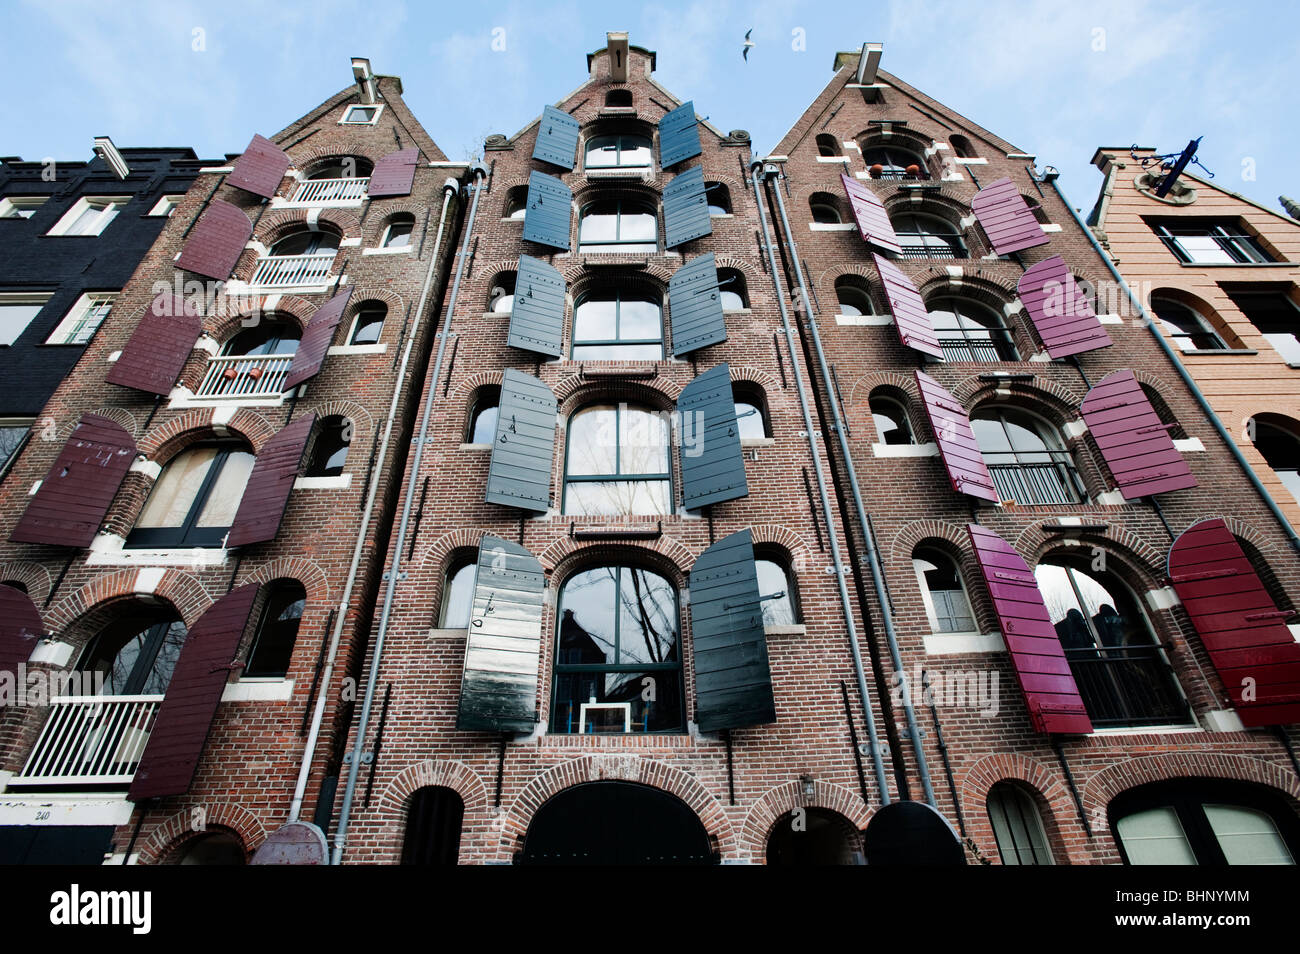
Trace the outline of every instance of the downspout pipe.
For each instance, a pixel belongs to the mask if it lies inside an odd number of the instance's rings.
[[[900,650],[876,545],[867,517],[839,402],[834,388],[830,386],[831,375],[821,342],[814,310],[808,294],[806,281],[780,187],[773,187],[781,223],[823,382],[827,382],[825,390],[851,490],[856,515],[865,540],[873,585],[881,613],[882,620],[894,673],[895,684],[899,687],[910,739],[917,763],[919,776],[926,801],[932,808],[937,806],[917,718]],[[773,164],[765,169],[766,178],[771,179],[781,174]]]
[[[461,282],[468,257],[470,240],[473,235],[482,184],[487,169],[479,162],[473,168],[472,198],[450,297],[446,309],[447,318],[441,334],[434,367],[428,383],[413,455],[408,466],[409,475],[397,535],[390,549],[392,556],[385,578],[387,583],[360,716],[348,768],[348,777],[332,852],[331,865],[341,864],[358,777],[361,766],[369,720],[374,701],[383,652],[397,588],[405,573],[402,562],[430,422]]]
[[[750,165],[750,177],[757,206],[763,241],[776,294],[776,299],[790,358],[791,372],[795,382],[826,527],[836,581],[845,622],[856,682],[864,714],[874,774],[879,791],[881,804],[886,805],[891,802],[870,695],[868,690],[851,602],[846,583],[847,567],[843,564],[817,442],[817,431],[813,426],[799,361],[783,293],[778,279],[779,271],[764,211],[760,182],[761,160],[753,159]]]
[[[1054,176],[1047,180],[1115,280],[1136,307],[1148,329],[1188,389],[1259,495],[1268,507],[1286,535],[1293,549],[1300,553],[1300,538],[1254,470],[1182,362],[1177,356],[1138,297],[1131,289],[1091,230],[1083,221],[1063,192]]]

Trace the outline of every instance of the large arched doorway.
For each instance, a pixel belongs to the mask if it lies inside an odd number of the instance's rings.
[[[766,862],[771,865],[816,866],[865,864],[861,833],[845,818],[836,812],[819,808],[797,808],[782,816],[772,830],[767,843]]]
[[[458,793],[449,788],[438,786],[427,786],[416,791],[410,798],[402,859],[402,864],[421,865],[457,865],[464,811],[464,802]]]
[[[607,865],[684,865],[717,863],[707,832],[694,812],[680,799],[654,788],[627,782],[606,781],[581,784],[559,793],[542,805],[531,821],[518,862],[522,864],[566,865],[602,864]]]

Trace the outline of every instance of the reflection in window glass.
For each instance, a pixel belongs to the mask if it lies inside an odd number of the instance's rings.
[[[104,692],[113,695],[163,695],[169,685],[187,633],[184,623],[178,620],[156,620],[150,623],[125,620],[111,625],[89,645],[78,666],[81,671],[102,673],[104,677]]]
[[[933,549],[917,550],[913,560],[914,567],[927,599],[927,610],[934,633],[974,632],[977,628],[961,575],[954,561],[945,554]]]
[[[940,298],[927,303],[927,311],[947,361],[965,361],[990,362],[1018,360],[1018,355],[1001,314],[976,302],[959,298]]]
[[[889,445],[912,445],[915,441],[907,413],[900,403],[892,399],[884,397],[871,397],[869,403],[876,431],[882,443]]]
[[[586,168],[633,167],[643,167],[651,164],[651,142],[648,137],[636,134],[622,134],[591,137],[588,143],[586,154]]]
[[[1172,806],[1164,806],[1132,814],[1120,819],[1116,826],[1130,864],[1139,865],[1196,865],[1197,861],[1175,810]]]
[[[646,408],[624,405],[595,405],[582,409],[570,419],[567,444],[565,495],[562,512],[568,514],[630,515],[671,513],[671,467],[669,457],[669,423],[667,417]]]
[[[1294,865],[1294,860],[1272,819],[1264,812],[1243,806],[1204,804],[1203,809],[1221,849],[1230,865]]]
[[[1283,484],[1296,500],[1300,503],[1300,441],[1289,431],[1257,417],[1253,419],[1254,427],[1254,445]]]
[[[276,586],[267,600],[255,639],[251,647],[244,675],[251,677],[282,677],[287,674],[305,606],[305,593],[301,585],[294,583],[283,583]]]
[[[468,628],[472,609],[474,585],[477,567],[475,562],[471,560],[453,566],[447,575],[439,622],[440,627],[453,629]]]
[[[573,360],[657,360],[663,357],[661,303],[650,294],[631,290],[597,292],[584,297],[575,308],[572,353]]]
[[[128,540],[131,546],[179,547],[184,546],[216,547],[220,545],[235,516],[255,460],[254,455],[238,447],[222,446],[200,446],[186,451],[169,461],[160,474]]]
[[[645,200],[632,197],[621,197],[601,200],[587,206],[582,210],[579,234],[579,252],[594,253],[652,253],[658,250],[656,213],[654,207]]]
[[[773,559],[760,557],[755,560],[755,566],[760,597],[767,597],[784,594],[777,598],[762,601],[764,626],[786,626],[798,624],[798,615],[796,611],[793,584],[784,567]]]

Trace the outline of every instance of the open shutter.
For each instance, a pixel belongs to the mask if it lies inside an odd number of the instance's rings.
[[[669,281],[669,299],[673,355],[678,356],[727,340],[727,336],[714,253],[709,253],[691,260],[676,271]]]
[[[559,271],[547,263],[526,255],[521,255],[516,273],[515,289],[507,342],[511,346],[553,357],[561,357],[564,322],[566,282]]]
[[[776,722],[776,716],[760,598],[759,593],[751,531],[747,529],[725,537],[704,551],[692,567],[689,580],[693,654],[696,690],[696,722],[702,731],[714,731]]]
[[[570,228],[572,197],[571,190],[557,178],[534,171],[530,173],[523,233],[524,240],[566,250],[570,249]]]
[[[689,158],[700,155],[702,151],[698,128],[698,123],[692,102],[687,102],[665,114],[659,122],[661,167],[667,168]]]
[[[499,732],[530,732],[535,728],[545,581],[542,565],[529,551],[517,543],[486,534],[480,544],[457,716],[457,729]]]
[[[45,630],[39,611],[25,592],[14,587],[0,584],[0,673],[13,673],[17,687],[18,667],[29,659],[37,641],[45,635]]]
[[[665,225],[665,245],[671,248],[712,233],[712,228],[702,170],[700,167],[693,167],[676,176],[663,190],[663,206]]]
[[[550,508],[550,485],[554,452],[557,404],[554,395],[546,384],[536,377],[514,369],[506,369],[503,374],[496,432],[490,463],[485,498],[487,502],[510,506],[544,514]]]
[[[83,548],[91,544],[125,476],[135,459],[137,450],[134,438],[119,424],[103,415],[88,413],[82,417],[33,497],[10,538],[11,542],[34,543]]]
[[[1112,372],[1091,388],[1081,405],[1082,416],[1108,465],[1124,498],[1128,500],[1196,486],[1198,482],[1168,434],[1169,425],[1162,423],[1131,370]]]
[[[255,134],[249,145],[237,161],[227,179],[228,184],[267,199],[274,197],[283,178],[291,163],[288,155],[271,141]]]
[[[1059,638],[1033,573],[1018,552],[997,534],[981,526],[972,524],[967,529],[1008,650],[1035,729],[1047,733],[1091,733],[1093,728]]]
[[[942,350],[924,301],[912,282],[898,267],[878,254],[873,253],[874,258],[893,317],[897,334],[904,345],[922,353],[937,358],[943,358]]]
[[[352,286],[348,286],[316,310],[306,327],[282,387],[282,391],[288,391],[319,373],[327,352],[352,293]]]
[[[137,802],[141,799],[183,794],[189,790],[237,651],[259,589],[259,584],[247,584],[231,591],[216,601],[189,630],[178,657],[170,684],[156,714],[153,727],[128,792],[128,799]]]
[[[143,314],[126,346],[106,377],[107,382],[161,396],[169,394],[202,332],[202,321],[194,303],[168,291],[157,296]]]
[[[880,250],[901,254],[901,247],[894,229],[882,202],[869,186],[841,174],[842,183],[851,206],[856,223],[863,240]]]
[[[410,147],[384,155],[374,165],[367,188],[367,195],[371,198],[408,195],[412,192],[414,178],[419,159],[419,151],[417,147]]]
[[[1049,239],[1010,178],[1002,178],[979,191],[971,201],[972,210],[997,254],[1003,255],[1045,244]]]
[[[684,387],[677,401],[679,433],[679,452],[682,472],[684,507],[694,509],[747,496],[748,490],[728,364],[722,363],[696,377]]]
[[[1091,304],[1081,291],[1061,256],[1054,256],[1032,266],[1024,272],[1018,282],[1018,295],[1047,351],[1052,358],[1061,358],[1109,346],[1113,342],[1098,320]]]
[[[1198,522],[1181,534],[1171,548],[1168,564],[1169,578],[1224,684],[1245,727],[1300,723],[1300,645],[1284,621],[1293,614],[1278,609],[1241,547],[1221,518]]]
[[[532,158],[540,160],[569,170],[573,170],[579,136],[580,124],[574,117],[560,109],[547,105],[544,109],[540,122]]]
[[[252,234],[252,223],[239,207],[215,198],[191,232],[176,263],[177,268],[219,281],[228,279]]]
[[[281,429],[264,446],[255,461],[226,543],[228,548],[270,541],[276,537],[299,470],[306,445],[316,420],[315,412],[311,412]]]
[[[922,402],[954,490],[958,492],[997,503],[999,498],[986,463],[980,451],[964,407],[947,391],[932,378],[921,371],[915,371],[915,375]]]

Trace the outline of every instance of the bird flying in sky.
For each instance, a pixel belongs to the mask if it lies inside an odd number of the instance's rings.
[[[748,53],[755,44],[750,38],[752,32],[752,28],[745,33],[745,35],[742,53],[744,59],[747,62]]]

